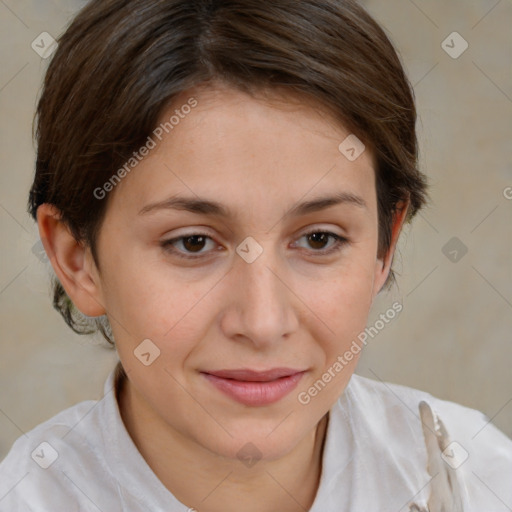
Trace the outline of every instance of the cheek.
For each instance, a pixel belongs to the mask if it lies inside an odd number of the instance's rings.
[[[315,297],[311,297],[311,301],[315,306],[315,313],[323,320],[319,322],[317,317],[311,319],[310,332],[316,343],[316,364],[310,377],[299,389],[297,397],[299,403],[311,410],[323,414],[336,400],[345,388],[355,370],[363,347],[360,341],[359,336],[365,329],[371,304],[369,290],[369,282],[363,287],[361,282],[346,278],[343,282],[324,287],[322,293]]]
[[[336,334],[340,335],[352,326],[359,326],[366,321],[372,302],[372,294],[375,271],[375,258],[364,254],[358,254],[354,251],[352,258],[348,258],[328,273],[320,276],[317,280],[308,282],[308,286],[302,290],[302,296],[306,297],[312,308]]]
[[[152,339],[159,347],[163,348],[163,340],[171,338],[181,340],[186,343],[187,338],[194,337],[194,326],[189,320],[208,288],[207,283],[187,284],[177,277],[175,272],[166,271],[166,267],[160,263],[151,264],[131,253],[105,267],[105,299],[109,317],[116,339],[123,339],[123,344],[129,346],[132,350],[145,339]],[[179,344],[172,350],[179,350]]]
[[[372,255],[371,250],[358,252],[354,251],[353,256],[331,274],[317,281],[301,292],[302,296],[307,297],[307,303],[314,314],[308,316],[308,329],[322,350],[322,363],[317,369],[316,379],[330,368],[332,374],[325,377],[333,380],[329,385],[330,389],[342,389],[346,380],[353,372],[361,352],[358,337],[365,329],[372,303],[372,294],[376,260]],[[342,363],[343,367],[341,377],[339,364],[333,369],[333,363],[346,354]],[[332,377],[333,372],[337,378]]]

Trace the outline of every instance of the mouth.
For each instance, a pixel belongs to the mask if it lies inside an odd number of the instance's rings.
[[[249,369],[221,370],[201,373],[215,388],[232,399],[248,406],[262,406],[271,404],[277,402],[286,396],[296,387],[303,376],[307,372],[305,370],[286,368],[275,368],[262,371],[257,371]]]

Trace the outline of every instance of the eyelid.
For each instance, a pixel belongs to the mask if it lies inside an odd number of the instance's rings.
[[[299,235],[299,238],[306,235],[319,232],[325,233],[329,233],[340,237],[345,238],[345,235],[340,233],[335,232],[333,227],[325,226],[320,226],[314,226],[310,228],[305,228],[305,231],[301,231]]]

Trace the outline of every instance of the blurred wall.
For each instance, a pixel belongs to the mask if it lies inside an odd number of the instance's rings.
[[[512,110],[511,35],[512,7],[510,1],[489,0],[467,1],[369,0],[362,2],[384,27],[399,51],[416,93],[422,169],[430,178],[432,203],[403,233],[395,263],[399,285],[377,297],[368,325],[374,325],[396,300],[403,304],[402,313],[369,338],[357,372],[371,378],[408,385],[483,411],[500,428],[512,437],[512,158]],[[38,238],[37,228],[26,212],[27,197],[33,174],[35,153],[31,137],[31,125],[40,86],[47,63],[31,46],[44,31],[57,38],[84,2],[75,0],[3,0],[0,4],[0,23],[3,53],[0,68],[0,147],[2,156],[0,210],[1,259],[0,264],[0,316],[2,328],[2,356],[0,360],[0,460],[16,438],[39,423],[82,400],[101,398],[105,378],[116,362],[116,352],[104,347],[99,338],[80,337],[71,331],[51,305],[48,270],[32,249]]]

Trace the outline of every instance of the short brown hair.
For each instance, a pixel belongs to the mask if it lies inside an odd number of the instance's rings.
[[[106,182],[147,139],[167,105],[180,93],[194,86],[219,81],[248,93],[283,87],[321,105],[372,150],[375,157],[379,224],[378,257],[384,256],[390,246],[393,217],[400,202],[409,198],[408,222],[427,201],[426,178],[419,170],[414,94],[396,51],[384,31],[356,1],[349,0],[179,0],[93,0],[81,10],[58,40],[58,45],[47,71],[37,109],[37,158],[35,175],[28,202],[29,213],[37,221],[37,209],[43,202],[55,205],[75,238],[89,246],[99,269],[95,242],[109,201],[95,198],[93,191]],[[98,330],[113,344],[110,327],[105,317],[88,319],[75,308],[55,276],[53,305],[76,333],[88,334]],[[396,278],[391,270],[386,285]]]

